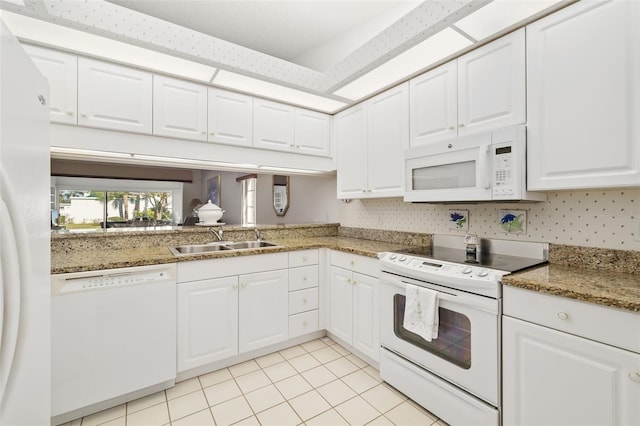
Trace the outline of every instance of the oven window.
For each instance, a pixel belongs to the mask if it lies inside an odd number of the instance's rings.
[[[431,353],[464,369],[469,369],[471,366],[471,326],[469,318],[462,314],[445,308],[439,307],[439,321],[438,338],[428,342],[418,335],[403,328],[405,305],[405,295],[395,294],[393,302],[394,306],[394,332],[397,337],[418,347]]]

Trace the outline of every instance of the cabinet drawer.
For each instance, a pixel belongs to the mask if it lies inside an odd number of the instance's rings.
[[[318,264],[318,249],[312,249],[310,250],[305,250],[289,252],[289,268],[311,265]]]
[[[302,290],[291,292],[289,294],[289,313],[290,315],[311,310],[318,308],[318,288],[311,288],[309,289]]]
[[[331,251],[331,264],[339,267],[375,277],[379,277],[379,270],[380,268],[378,259],[347,253],[336,251]]]
[[[640,314],[579,301],[563,297],[550,295],[512,287],[503,286],[504,311],[505,315],[534,323],[621,348],[640,353]]]
[[[318,310],[311,311],[289,316],[289,338],[293,338],[299,336],[313,332],[318,330]]]
[[[317,265],[313,266],[294,268],[289,270],[289,291],[294,291],[318,286],[319,278],[319,270]]]

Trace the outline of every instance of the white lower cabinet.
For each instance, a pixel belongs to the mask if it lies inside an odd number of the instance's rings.
[[[331,251],[331,268],[329,286],[329,297],[328,330],[335,336],[377,362],[379,358],[378,283],[378,271],[377,260],[350,254]]]
[[[542,296],[522,290],[504,293],[505,315],[503,321],[503,425],[640,425],[640,353],[623,349],[593,340],[594,336],[587,332],[585,337],[569,334],[592,322],[596,324],[596,333],[608,329],[613,336],[626,333],[630,337],[624,341],[628,344],[637,344],[640,315],[587,304],[553,296]],[[518,299],[511,303],[511,292]],[[621,332],[619,327],[622,323],[627,330]],[[530,316],[526,306],[532,306]],[[559,310],[550,315],[557,305]],[[524,319],[513,318],[520,314]],[[560,307],[557,300],[564,301]]]

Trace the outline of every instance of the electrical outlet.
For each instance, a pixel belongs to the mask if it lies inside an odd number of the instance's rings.
[[[633,236],[635,241],[640,241],[640,216],[636,216],[633,220]]]

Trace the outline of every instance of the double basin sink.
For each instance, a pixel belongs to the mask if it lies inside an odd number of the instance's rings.
[[[279,247],[279,245],[277,244],[265,241],[240,241],[236,242],[230,241],[223,241],[214,243],[194,245],[185,245],[173,247],[170,247],[170,250],[174,256],[204,254],[221,251],[227,251],[253,249],[257,249],[273,247]]]

